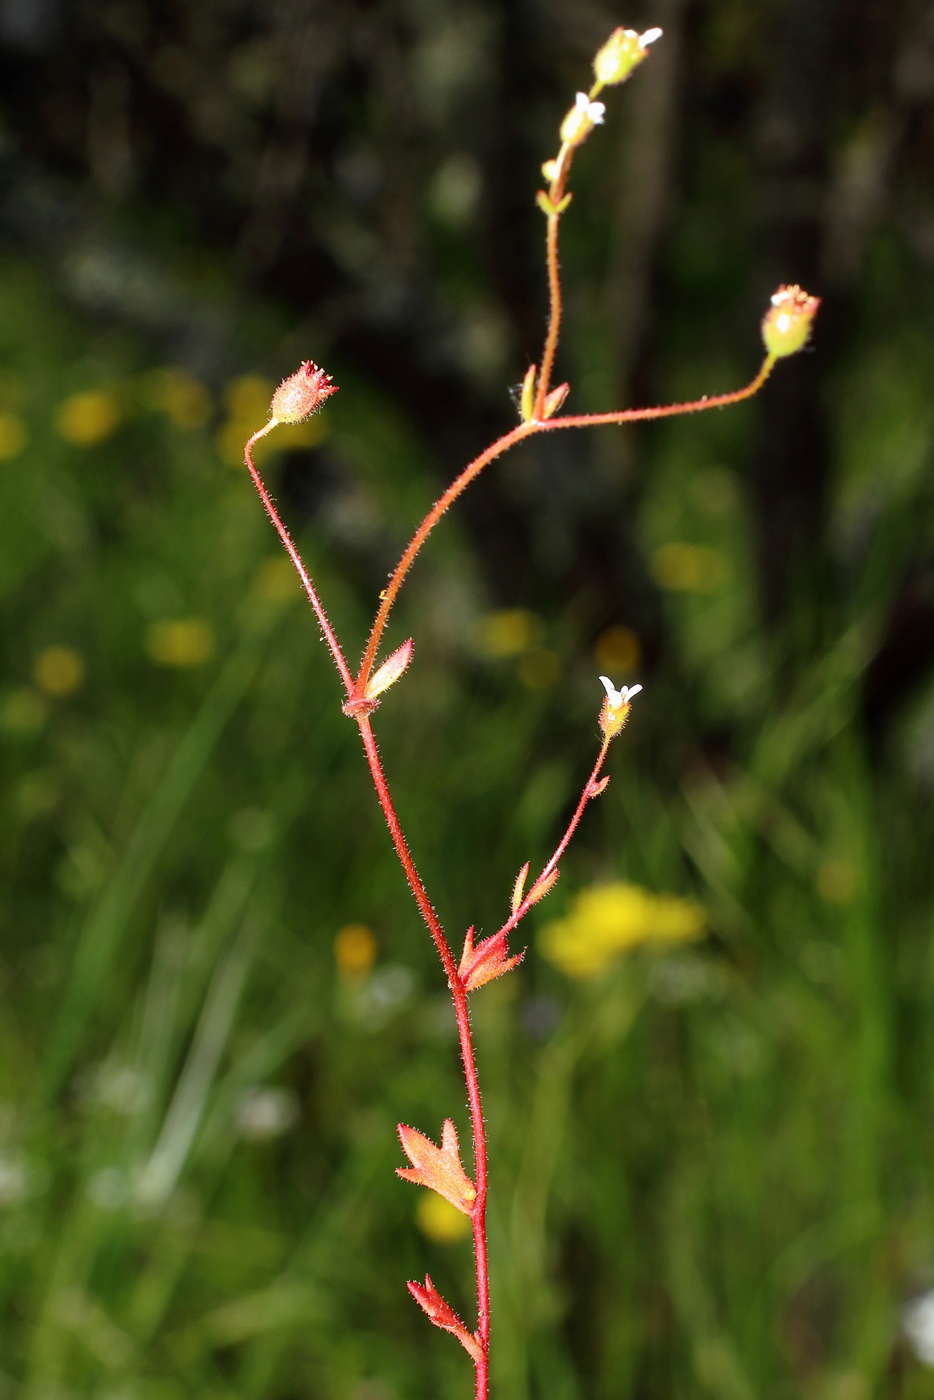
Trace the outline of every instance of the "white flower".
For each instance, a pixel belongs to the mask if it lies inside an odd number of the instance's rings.
[[[596,124],[603,124],[605,109],[605,103],[591,101],[587,93],[578,91],[575,101],[575,105],[567,114],[561,126],[561,140],[571,145],[579,145],[587,136]]]
[[[611,709],[616,710],[631,703],[632,698],[644,689],[639,683],[630,687],[623,686],[620,690],[616,690],[609,678],[605,676],[599,677],[605,689]]]
[[[661,36],[663,32],[661,28],[656,27],[648,30],[639,36],[639,43],[641,48],[645,49],[655,42]]]
[[[585,92],[577,92],[574,109],[593,124],[603,124],[606,107],[604,103],[597,101],[591,101]]]

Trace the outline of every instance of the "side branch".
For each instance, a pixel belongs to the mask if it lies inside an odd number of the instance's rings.
[[[278,423],[274,418],[248,440],[244,449],[244,459],[260,499],[280,538],[298,574],[304,589],[314,610],[320,627],[349,696],[353,693],[353,680],[337,639],[329,623],[326,613],[300,556],[266,489],[253,461],[252,448],[257,441],[267,435]]]
[[[535,421],[521,424],[495,442],[467,466],[432,507],[416,531],[395,569],[388,585],[382,594],[380,605],[369,636],[357,680],[358,690],[363,690],[372,670],[380,642],[393,605],[405,578],[426,539],[442,516],[486,465],[542,426]]]
[[[738,390],[714,396],[704,396],[700,399],[655,407],[623,410],[599,414],[587,414],[558,417],[546,420],[536,425],[541,430],[550,430],[558,428],[579,428],[653,420],[693,413],[737,404],[755,395],[770,376],[777,357],[771,353],[766,356],[758,373],[749,384]]]
[[[598,784],[598,777],[608,751],[610,739],[604,738],[597,760],[584,788],[568,827],[553,854],[533,884],[529,893],[494,936],[506,935],[515,928],[540,896],[537,892],[556,870],[558,863],[568,846],[579,824],[588,802],[603,791],[610,778],[606,778]]]

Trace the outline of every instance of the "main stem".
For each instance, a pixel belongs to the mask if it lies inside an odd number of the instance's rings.
[[[691,402],[651,408],[546,419],[544,415],[561,325],[562,301],[558,247],[560,212],[548,214],[546,244],[550,313],[532,416],[488,447],[461,472],[430,510],[411,539],[382,595],[357,676],[353,678],[313,583],[255,467],[252,454],[254,444],[277,426],[275,417],[250,438],[245,448],[245,461],[262,502],[303,584],[350,700],[363,698],[394,601],[421,547],[441,517],[486,465],[527,437],[540,431],[651,420],[735,404],[755,394],[768,377],[775,362],[768,354],[754,380],[740,390]],[[441,960],[453,999],[470,1110],[474,1152],[476,1196],[472,1211],[480,1354],[475,1361],[476,1400],[487,1400],[490,1311],[486,1216],[488,1179],[486,1138],[467,995],[455,958],[412,859],[392,801],[368,715],[354,711],[374,785],[403,871]],[[555,869],[581,818],[605,758],[609,742],[604,740],[596,763],[564,837],[539,877],[540,881]],[[574,148],[563,146],[549,194],[555,207],[562,201]],[[510,932],[532,905],[527,897],[500,932]]]
[[[476,1400],[487,1400],[488,1387],[489,1313],[489,1276],[485,1218],[488,1181],[486,1136],[467,997],[452,951],[412,859],[393,804],[368,716],[356,716],[361,736],[379,802],[385,816],[396,851],[411,890],[437,949],[448,980],[456,1017],[470,1110],[474,1153],[476,1195],[472,1210],[478,1315],[477,1335],[482,1355],[475,1361],[476,1379]]]
[[[477,1334],[482,1354],[476,1362],[476,1400],[487,1400],[488,1386],[489,1312],[488,1259],[485,1222],[488,1178],[486,1136],[466,992],[453,953],[412,859],[391,798],[368,715],[355,716],[381,808],[384,813],[400,864],[440,957],[451,990],[460,1041],[471,1118],[477,1195],[472,1210],[478,1313]],[[253,445],[277,425],[273,419],[247,441],[244,456],[256,490],[300,578],[349,696],[354,695],[354,682],[318,594],[252,460]],[[460,489],[493,457],[531,429],[524,426],[496,444],[462,473]],[[452,489],[435,506],[434,518],[427,518],[410,548],[412,558],[428,531],[459,492]],[[396,570],[399,586],[411,560]]]

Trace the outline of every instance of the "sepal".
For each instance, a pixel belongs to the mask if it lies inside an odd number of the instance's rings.
[[[411,660],[414,643],[412,637],[392,653],[370,678],[367,684],[365,693],[368,700],[374,699],[397,681],[406,670]]]
[[[564,383],[549,392],[544,401],[543,414],[544,419],[550,419],[562,405],[570,389],[569,383]]]
[[[521,905],[524,891],[530,868],[530,862],[527,861],[518,874],[515,882],[511,900],[511,911],[514,916]]]
[[[532,420],[534,411],[535,384],[537,368],[534,364],[529,366],[524,377],[521,393],[520,404],[520,415],[522,422],[528,422]]]
[[[572,198],[572,194],[568,193],[557,203],[553,202],[549,194],[541,190],[536,193],[536,203],[542,212],[549,216],[562,214],[568,207]]]
[[[554,868],[534,885],[527,897],[528,902],[530,906],[538,902],[547,895],[557,882],[560,873],[558,868]]]

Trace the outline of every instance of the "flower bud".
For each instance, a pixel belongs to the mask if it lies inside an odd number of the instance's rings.
[[[800,286],[796,285],[782,285],[772,297],[770,307],[761,323],[762,336],[767,352],[776,358],[792,355],[803,348],[809,339],[813,319],[820,305],[820,298],[808,294]]]
[[[271,417],[280,424],[294,425],[302,422],[320,408],[325,399],[337,391],[338,386],[331,384],[331,377],[311,361],[305,361],[294,374],[282,382],[273,396],[270,409]]]
[[[648,47],[661,36],[662,31],[657,28],[648,30],[643,34],[621,28],[616,29],[595,57],[593,65],[596,80],[602,86],[619,84],[626,80],[634,69],[647,55]]]

